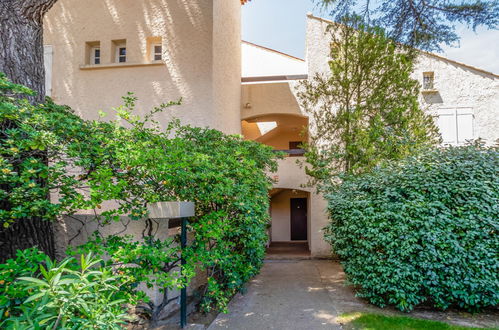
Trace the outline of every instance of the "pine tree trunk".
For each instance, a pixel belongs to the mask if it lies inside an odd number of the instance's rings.
[[[0,72],[4,72],[10,80],[15,83],[24,85],[34,90],[37,94],[28,98],[32,104],[43,102],[45,95],[45,78],[43,56],[43,18],[45,14],[54,4],[58,0],[0,0]],[[35,218],[24,218],[19,220],[7,229],[0,228],[0,262],[15,255],[16,250],[36,246],[52,257],[55,257],[53,223]]]
[[[0,0],[0,72],[4,72],[13,82],[24,85],[37,92],[36,96],[30,97],[30,102],[43,102],[45,93],[45,78],[43,58],[43,16],[53,5],[58,0]]]
[[[54,239],[54,234],[53,223],[50,221],[42,220],[38,218],[27,218],[23,219],[20,219],[8,228],[0,230],[0,263],[2,263],[6,260],[15,256],[17,250],[22,250],[36,246],[37,247],[52,258],[56,258]]]

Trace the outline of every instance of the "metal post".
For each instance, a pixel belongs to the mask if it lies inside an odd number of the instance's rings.
[[[181,290],[180,302],[181,306],[180,317],[180,325],[183,329],[187,324],[187,288],[183,287]],[[186,262],[184,258],[184,250],[186,246],[187,240],[187,218],[183,217],[185,218],[181,218],[181,246],[182,250],[181,259],[181,264],[182,270]],[[184,275],[181,273],[182,277]]]

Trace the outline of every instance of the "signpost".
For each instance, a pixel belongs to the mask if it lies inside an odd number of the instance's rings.
[[[192,202],[161,202],[148,205],[149,217],[153,219],[179,219],[181,223],[180,225],[181,229],[181,247],[182,251],[181,260],[181,267],[183,267],[186,262],[183,255],[183,252],[187,244],[187,228],[188,218],[195,216],[195,204]],[[187,324],[187,288],[183,287],[181,290],[180,301],[180,325],[183,329]]]

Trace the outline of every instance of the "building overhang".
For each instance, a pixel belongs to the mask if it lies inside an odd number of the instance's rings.
[[[243,76],[241,80],[242,84],[252,84],[273,83],[283,83],[291,81],[300,80],[304,80],[308,79],[308,75],[306,74],[298,74],[296,75],[284,75],[266,76],[244,77]]]

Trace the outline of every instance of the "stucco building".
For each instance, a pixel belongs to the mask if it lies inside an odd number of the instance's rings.
[[[164,124],[173,117],[180,118],[184,123],[215,128],[227,133],[240,133],[240,113],[234,110],[239,108],[241,90],[240,1],[214,0],[181,0],[177,1],[163,0],[144,1],[124,0],[59,0],[46,16],[44,24],[44,42],[46,46],[46,57],[51,58],[52,65],[47,76],[50,81],[48,90],[55,101],[69,105],[85,118],[97,119],[99,110],[107,111],[121,104],[121,97],[132,91],[139,99],[137,106],[138,113],[146,113],[161,103],[182,98],[182,105],[155,118]]]
[[[413,78],[421,82],[420,104],[425,110],[434,115],[445,144],[462,144],[467,140],[481,138],[491,143],[499,138],[499,75],[436,55],[431,53],[421,52],[417,60]],[[307,15],[307,33],[306,58],[309,75],[313,75],[317,72],[328,72],[327,58],[328,60],[331,40],[325,30],[331,21],[311,15]]]
[[[270,231],[271,241],[284,243],[297,242],[307,248],[313,258],[330,256],[330,248],[323,238],[322,228],[327,225],[326,202],[312,187],[306,187],[308,179],[299,163],[305,161],[299,144],[307,140],[308,116],[300,106],[296,94],[297,81],[313,76],[317,72],[326,72],[330,43],[325,32],[328,21],[311,15],[307,16],[307,40],[305,60],[246,42],[241,42],[240,28],[241,2],[236,0],[157,0],[145,1],[123,0],[59,0],[46,17],[45,28],[47,91],[56,102],[69,105],[84,118],[96,119],[100,110],[106,111],[121,104],[121,97],[131,90],[139,99],[137,109],[142,115],[161,103],[182,98],[182,105],[166,113],[158,114],[156,119],[165,124],[175,116],[186,124],[211,127],[230,134],[236,133],[286,152],[289,156],[279,161],[279,172],[272,174],[276,182],[270,193],[272,224]],[[422,105],[434,114],[446,142],[456,144],[468,139],[481,137],[491,141],[499,138],[499,76],[491,73],[432,54],[423,53],[420,58],[413,76],[425,87],[420,97]]]

